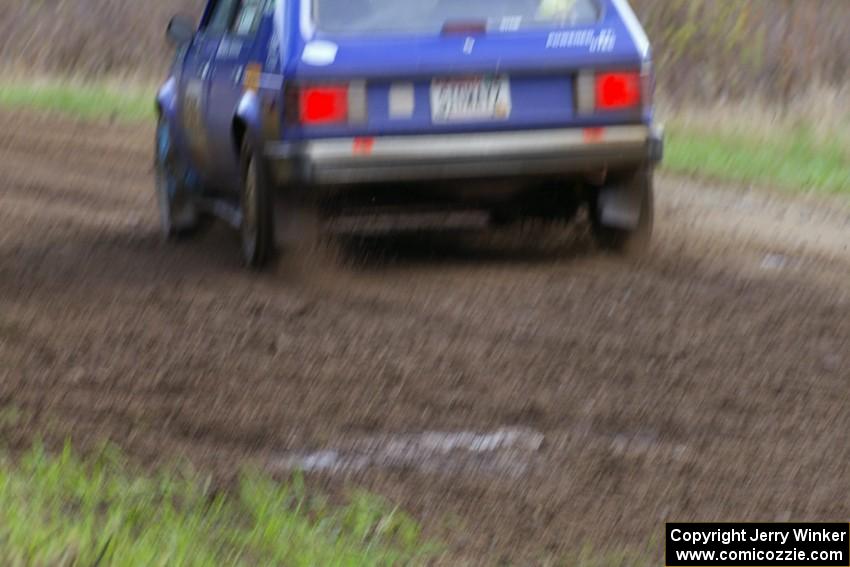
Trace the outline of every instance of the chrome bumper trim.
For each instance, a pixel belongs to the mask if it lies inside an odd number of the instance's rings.
[[[283,162],[284,176],[315,183],[346,183],[487,176],[519,175],[578,171],[602,166],[651,160],[653,142],[660,143],[655,130],[645,124],[591,129],[580,128],[503,132],[320,139],[300,143],[272,142],[265,146],[265,154],[273,164]]]

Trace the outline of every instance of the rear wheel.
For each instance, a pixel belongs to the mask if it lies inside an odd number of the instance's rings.
[[[160,221],[160,231],[164,238],[172,240],[188,236],[198,228],[200,221],[198,212],[191,200],[188,188],[183,181],[169,124],[165,118],[161,116],[158,120],[156,132],[155,147],[155,182]]]
[[[274,230],[273,197],[263,159],[247,140],[242,146],[242,185],[240,193],[241,216],[240,237],[243,260],[246,266],[258,270],[267,266],[274,257]]]
[[[595,239],[601,248],[620,254],[628,256],[640,256],[646,253],[650,247],[654,223],[654,203],[653,172],[652,168],[642,168],[633,175],[619,191],[627,191],[631,197],[639,200],[637,221],[633,228],[628,228],[606,225],[603,218],[603,207],[601,201],[602,191],[597,191],[591,196],[589,204],[591,225]]]

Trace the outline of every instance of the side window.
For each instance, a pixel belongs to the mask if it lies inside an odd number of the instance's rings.
[[[238,0],[218,0],[213,8],[209,21],[206,27],[206,31],[215,34],[224,34],[230,27],[234,13],[237,7]]]
[[[263,0],[241,0],[231,31],[236,35],[243,36],[255,35],[263,16],[263,10],[266,2]]]

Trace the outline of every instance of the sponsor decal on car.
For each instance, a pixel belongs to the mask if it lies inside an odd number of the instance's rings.
[[[546,48],[576,48],[585,47],[592,53],[605,53],[613,51],[617,40],[617,33],[612,29],[606,28],[601,30],[588,29],[584,30],[566,30],[551,32],[547,38]]]
[[[305,46],[302,55],[302,61],[307,64],[314,66],[325,66],[333,64],[336,58],[338,50],[338,46],[332,42],[316,40],[318,41],[312,41]]]

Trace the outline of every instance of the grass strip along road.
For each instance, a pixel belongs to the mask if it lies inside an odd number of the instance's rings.
[[[811,191],[833,193],[850,193],[850,150],[840,142],[824,142],[808,134],[805,129],[777,126],[773,138],[767,141],[732,132],[731,125],[718,124],[715,128],[699,128],[683,125],[673,116],[668,125],[666,155],[662,168],[667,172],[706,177],[721,181],[758,184],[794,191]],[[115,82],[89,83],[48,80],[36,82],[16,82],[0,83],[0,106],[38,109],[69,114],[84,119],[103,119],[134,122],[153,119],[154,88],[134,83],[122,84]]]

